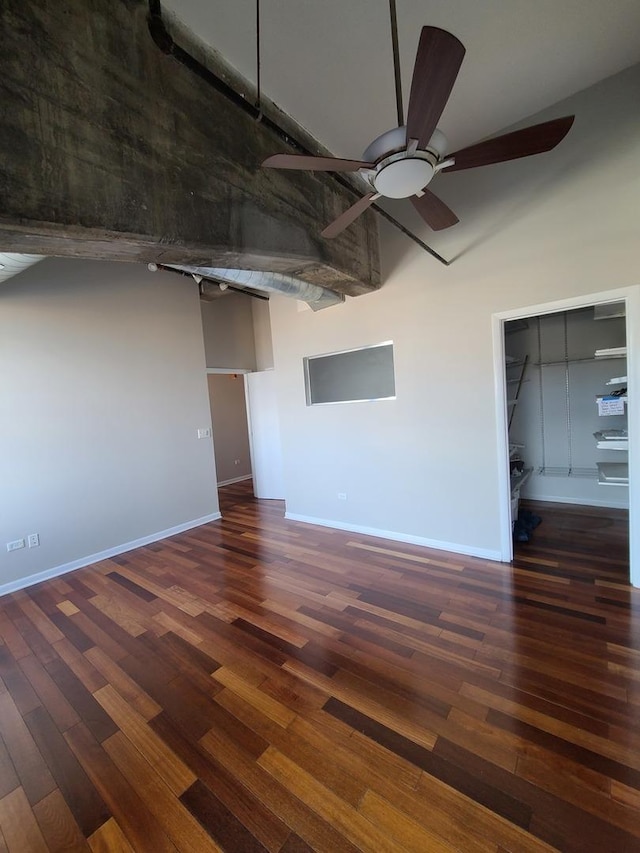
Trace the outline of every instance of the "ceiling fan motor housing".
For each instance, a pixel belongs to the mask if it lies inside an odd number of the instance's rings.
[[[375,139],[364,152],[362,157],[363,161],[374,163],[394,153],[401,152],[407,148],[406,126],[399,126],[385,132]],[[447,139],[440,129],[435,129],[425,149],[432,151],[440,158],[445,156],[447,149]]]

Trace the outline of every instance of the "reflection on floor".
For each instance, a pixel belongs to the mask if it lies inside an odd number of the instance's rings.
[[[537,501],[521,501],[520,509],[528,510],[542,518],[542,523],[532,532],[529,543],[514,543],[514,565],[541,566],[546,574],[574,577],[576,560],[580,560],[580,573],[584,580],[590,579],[593,583],[596,579],[625,582],[629,579],[629,531],[628,510]]]
[[[640,851],[640,591],[614,579],[624,563],[621,532],[599,510],[585,518],[576,508],[546,516],[536,540],[512,565],[286,520],[282,501],[255,500],[248,481],[220,489],[223,518],[0,598],[0,852],[55,853],[65,850],[135,853],[363,853],[630,853]],[[594,545],[606,535],[615,557]]]

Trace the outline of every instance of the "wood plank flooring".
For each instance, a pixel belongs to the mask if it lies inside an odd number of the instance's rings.
[[[551,502],[521,501],[521,508],[530,511],[542,518],[542,522],[531,534],[529,543],[515,543],[516,565],[520,560],[537,562],[570,577],[578,564],[578,576],[586,583],[588,579],[604,581],[629,582],[629,512],[625,509],[583,506]]]
[[[248,482],[224,488],[221,498],[224,519],[0,599],[0,851],[118,851],[347,852],[490,853],[623,853],[640,850],[640,593],[622,582],[619,567],[559,538],[518,553],[513,567],[284,520],[281,502],[253,500]]]

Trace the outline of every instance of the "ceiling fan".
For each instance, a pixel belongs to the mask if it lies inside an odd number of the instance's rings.
[[[562,117],[487,140],[448,154],[446,137],[436,126],[448,100],[465,54],[465,48],[455,36],[445,30],[428,26],[422,27],[413,73],[406,124],[403,123],[394,5],[392,1],[392,28],[399,126],[384,133],[370,144],[359,161],[312,155],[275,154],[265,160],[261,166],[271,168],[336,172],[360,172],[372,189],[320,232],[326,238],[336,237],[380,197],[409,198],[422,219],[434,230],[441,230],[458,223],[458,218],[448,206],[428,189],[428,184],[439,171],[457,171],[528,156],[551,150],[564,138],[573,124],[574,116]]]

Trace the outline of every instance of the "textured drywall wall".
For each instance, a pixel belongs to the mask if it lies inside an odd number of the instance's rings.
[[[256,370],[256,357],[253,328],[252,307],[253,299],[248,296],[234,293],[210,302],[201,301],[202,324],[207,367],[252,370]]]
[[[447,244],[459,257],[445,269],[389,228],[382,231],[383,290],[316,315],[281,298],[270,300],[276,374],[278,378],[287,508],[291,514],[413,536],[472,552],[497,555],[500,548],[499,470],[506,462],[499,458],[492,328],[493,315],[616,288],[639,289],[640,199],[640,114],[637,108],[640,67],[635,67],[533,118],[532,123],[575,111],[577,121],[564,142],[553,153],[449,176],[457,194],[445,197],[462,216]],[[302,357],[385,341],[394,341],[397,400],[307,408],[305,402]],[[640,529],[638,499],[630,528]],[[633,436],[633,397],[630,392],[630,431]],[[639,318],[630,316],[630,328],[640,328]]]
[[[269,302],[260,300],[252,300],[252,311],[257,370],[265,370],[273,368],[273,349],[271,328],[269,312]]]
[[[0,299],[0,586],[219,512],[212,439],[198,440],[197,429],[211,426],[197,285],[184,278],[153,275],[140,265],[49,258],[3,284]],[[40,547],[8,553],[4,544],[36,533],[40,536]]]

